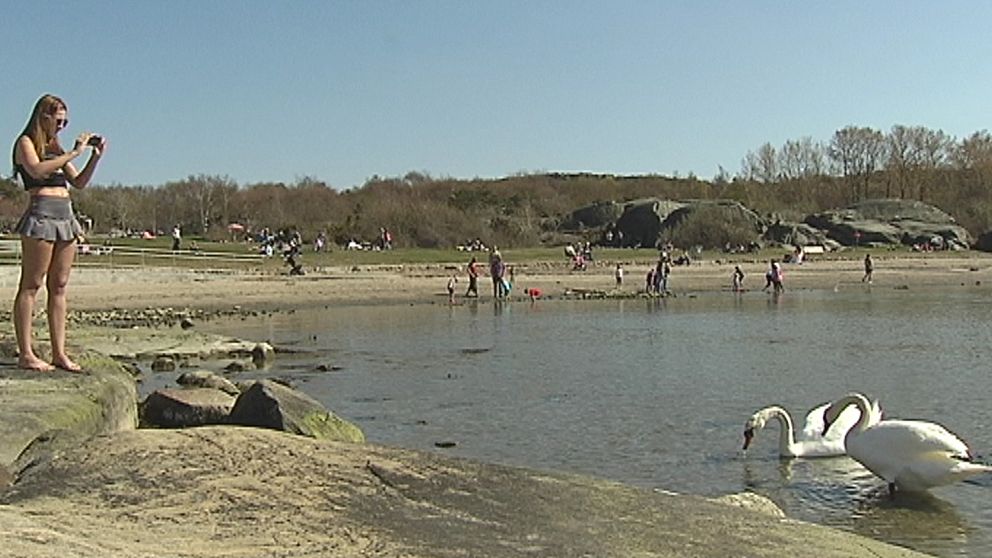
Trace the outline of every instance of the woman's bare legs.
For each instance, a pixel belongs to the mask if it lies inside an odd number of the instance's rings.
[[[13,308],[15,332],[19,351],[18,366],[22,368],[44,371],[51,371],[54,367],[36,356],[32,347],[32,324],[34,304],[39,290],[51,263],[55,243],[32,238],[21,238],[22,256],[21,277]]]
[[[58,367],[71,372],[81,372],[81,367],[70,359],[65,351],[66,333],[67,295],[67,286],[71,269],[76,253],[76,240],[68,242],[57,241],[54,245],[47,277],[47,291],[48,295],[47,304],[48,320],[52,351],[53,364]]]

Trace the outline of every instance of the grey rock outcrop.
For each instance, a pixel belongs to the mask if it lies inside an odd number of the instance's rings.
[[[967,248],[971,240],[970,234],[955,222],[954,218],[935,207],[920,202],[895,199],[880,199],[861,202],[843,209],[833,210],[807,216],[804,222],[813,227],[825,231],[828,237],[846,246],[863,245],[908,245],[938,242],[951,248]]]
[[[357,426],[335,415],[317,401],[302,393],[270,380],[258,380],[238,397],[228,419],[231,424],[260,427],[281,430],[310,437],[360,443],[365,441],[364,434]]]
[[[623,245],[627,247],[655,247],[666,231],[675,227],[698,211],[705,210],[716,210],[729,220],[746,222],[754,230],[756,237],[766,229],[763,219],[756,213],[738,202],[731,200],[683,200],[643,199],[626,204],[624,212],[617,221],[616,228],[623,233]]]
[[[648,198],[627,203],[622,214],[617,221],[616,227],[623,235],[623,247],[654,247],[658,240],[665,221],[672,212],[686,205],[677,201]]]
[[[835,249],[840,244],[828,238],[826,232],[804,223],[778,221],[769,225],[763,236],[764,240],[788,246],[797,246],[820,245],[825,246],[829,250]]]
[[[225,423],[235,403],[235,397],[214,388],[187,388],[183,389],[160,389],[152,393],[142,402],[140,412],[143,425],[171,428],[189,427]]]
[[[578,230],[590,228],[598,228],[606,226],[617,221],[623,213],[626,204],[611,201],[599,202],[577,209],[567,216],[562,223],[561,228],[565,230]]]
[[[688,217],[701,210],[716,210],[729,220],[736,220],[746,222],[758,234],[763,233],[766,228],[764,220],[755,212],[737,201],[716,199],[718,200],[690,200],[682,201],[683,207],[673,210],[661,225],[663,229],[675,227]]]

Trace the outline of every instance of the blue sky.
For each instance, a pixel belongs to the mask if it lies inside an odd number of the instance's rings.
[[[226,175],[242,184],[313,177],[340,189],[361,185],[369,176],[401,176],[411,171],[461,178],[504,176],[520,172],[581,171],[626,174],[650,173],[713,176],[720,165],[735,174],[746,151],[804,136],[827,141],[836,129],[852,124],[888,130],[893,124],[922,125],[959,137],[990,127],[992,36],[992,2],[851,1],[821,2],[711,1],[350,1],[172,0],[168,2],[14,2],[4,7],[0,65],[6,78],[0,90],[0,135],[12,142],[23,127],[35,100],[45,91],[61,95],[70,106],[70,136],[84,129],[105,133],[112,144],[94,182],[156,185],[200,173]]]

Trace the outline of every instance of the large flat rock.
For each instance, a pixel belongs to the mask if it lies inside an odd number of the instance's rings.
[[[586,477],[490,465],[423,452],[311,439],[268,430],[243,427],[204,427],[184,430],[137,430],[100,437],[25,472],[19,483],[0,496],[0,555],[43,557],[164,556],[205,557],[333,556],[432,557],[633,557],[724,556],[913,557],[922,555],[861,537],[700,498],[649,491]]]
[[[247,341],[172,327],[159,328],[141,327],[122,329],[113,329],[102,327],[78,326],[73,329],[72,340],[74,344],[85,347],[89,350],[120,359],[151,359],[157,356],[216,358],[229,356],[233,354],[250,355],[257,342]]]
[[[115,361],[95,353],[87,353],[78,360],[86,372],[80,375],[58,370],[46,373],[22,370],[16,367],[16,358],[8,357],[0,366],[0,468],[16,469],[34,457],[60,448],[71,447],[97,434],[137,428],[136,390],[133,378]]]

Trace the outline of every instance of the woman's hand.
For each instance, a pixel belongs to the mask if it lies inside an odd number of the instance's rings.
[[[76,153],[76,156],[80,155],[87,146],[89,139],[93,135],[89,132],[84,131],[77,136],[72,152]]]
[[[101,135],[101,141],[99,145],[93,147],[94,156],[98,158],[102,156],[105,152],[108,145],[107,137]]]

